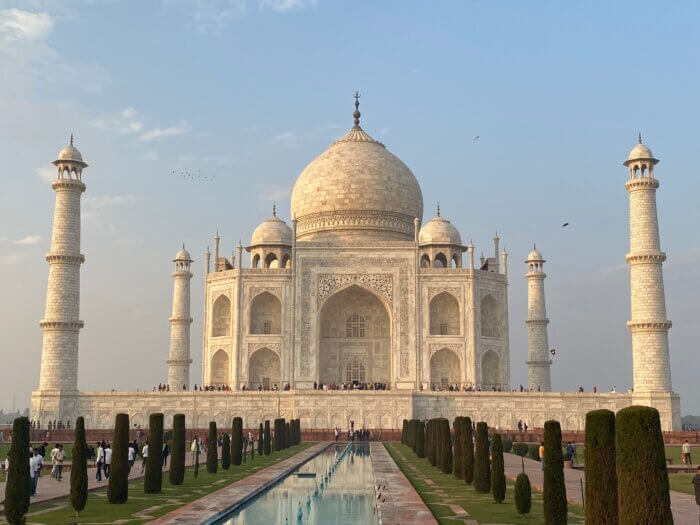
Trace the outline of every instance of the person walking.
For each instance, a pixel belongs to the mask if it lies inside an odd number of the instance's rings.
[[[199,451],[198,437],[195,435],[192,441],[191,446],[191,451],[193,455],[193,463],[195,462],[196,458],[195,456],[199,453],[200,449]]]
[[[30,454],[29,463],[30,482],[29,485],[30,493],[30,497],[36,496],[37,480],[37,462],[38,454],[36,449],[33,449],[31,456]]]
[[[682,446],[682,450],[681,457],[683,463],[688,467],[692,466],[691,449],[687,438]]]
[[[96,473],[95,477],[96,481],[102,481],[102,473],[104,462],[104,452],[105,442],[97,442],[96,454],[95,461],[96,469]]]
[[[539,449],[539,456],[541,464],[542,471],[546,470],[545,469],[545,451],[544,442],[541,442]]]
[[[104,467],[105,479],[109,479],[111,464],[112,454],[112,450],[110,444],[107,444],[104,450]]]
[[[136,446],[137,448],[136,442],[132,442],[134,443],[129,443],[128,454],[127,453],[128,461],[128,468],[127,475],[129,475],[132,468],[135,462],[136,456]]]
[[[141,451],[142,461],[141,473],[142,475],[145,471],[149,450],[149,443],[147,439]]]
[[[169,453],[169,448],[167,443],[164,443],[162,454],[163,462],[163,468],[167,468],[167,461]]]

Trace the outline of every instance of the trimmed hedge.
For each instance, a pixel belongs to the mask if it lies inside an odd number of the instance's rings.
[[[129,418],[128,414],[118,413],[115,419],[115,428],[112,446],[112,461],[110,469],[110,474],[107,493],[109,503],[116,504],[122,504],[127,502],[128,498],[128,451],[129,429]]]
[[[13,422],[12,438],[9,456],[9,469],[6,479],[4,510],[6,520],[11,524],[24,524],[25,516],[29,508],[30,500],[29,451],[30,444],[29,421],[27,417],[16,417]]]
[[[401,443],[405,445],[407,445],[408,428],[408,421],[407,419],[403,419],[402,429],[401,438]]]
[[[529,446],[528,444],[528,457],[531,459],[539,462],[540,461],[539,452],[539,446],[541,445],[534,445],[530,444]]]
[[[585,491],[585,513],[587,522],[604,525],[614,525],[618,523],[618,489],[616,465],[615,436],[615,415],[611,410],[601,409],[586,413],[585,432],[585,472],[586,476]]]
[[[70,476],[70,499],[71,505],[76,512],[76,517],[85,507],[87,502],[88,492],[87,463],[87,444],[85,434],[84,417],[78,417],[75,424],[74,441],[72,456],[72,462]]]
[[[494,434],[491,447],[491,488],[493,497],[496,503],[502,503],[505,498],[506,488],[506,482],[504,469],[503,446],[502,439],[500,434]]]
[[[531,511],[531,485],[527,474],[522,473],[517,476],[514,489],[515,495],[514,497],[516,509],[519,514],[525,516]]]
[[[164,417],[162,413],[154,413],[149,416],[149,438],[148,442],[149,446],[145,472],[144,485],[144,492],[148,494],[160,493],[162,489],[162,469],[163,461],[162,457],[163,443],[163,429]]]
[[[545,524],[556,525],[567,523],[568,510],[567,505],[565,480],[563,470],[563,459],[561,437],[561,430],[559,422],[554,420],[547,420],[544,426],[544,445],[545,449],[544,466],[543,499],[543,507]]]
[[[184,482],[186,452],[185,429],[185,414],[175,414],[173,420],[172,442],[171,453],[169,476],[170,483],[175,486],[180,485]]]
[[[502,440],[503,446],[503,452],[505,453],[509,453],[512,451],[513,441],[510,439],[504,439]]]
[[[428,422],[426,432],[426,443],[427,447],[426,456],[429,462],[432,466],[436,466],[437,462],[437,457],[435,445],[435,419],[430,419]]]
[[[658,410],[650,407],[631,406],[617,412],[615,427],[616,445],[616,462],[618,482],[618,515],[620,525],[629,525],[641,523],[672,524],[673,520],[670,504],[669,483],[666,465],[664,445]]]
[[[474,479],[474,465],[475,461],[474,454],[474,439],[471,418],[467,417],[466,416],[464,426],[465,424],[464,457],[464,479],[467,484],[472,484]]]
[[[242,418],[238,417],[234,417],[232,421],[231,444],[231,458],[232,464],[237,466],[242,464],[243,432]],[[266,424],[267,431],[269,434],[269,426],[267,421]],[[266,454],[268,453],[266,449]]]
[[[453,464],[453,452],[451,432],[449,420],[445,418],[440,418],[441,430],[441,446],[442,450],[441,455],[441,462],[440,467],[443,473],[448,474],[452,474]]]
[[[416,433],[416,440],[415,453],[418,458],[425,458],[425,426],[423,421],[418,420],[417,425],[418,429]]]
[[[453,465],[452,472],[457,479],[463,479],[464,477],[464,430],[463,424],[464,418],[461,416],[457,416],[454,420],[453,424],[454,440]]]
[[[263,423],[260,423],[258,433],[258,455],[261,456],[263,455],[264,434]]]
[[[217,426],[215,421],[210,421],[209,426],[207,448],[207,471],[212,474],[217,472],[218,468],[218,458],[217,435]]]
[[[264,426],[264,430],[263,434],[264,442],[264,455],[271,455],[271,442],[270,421],[265,419]]]
[[[231,463],[230,438],[228,433],[224,433],[222,437],[222,444],[221,465],[223,470],[229,470]]]
[[[488,425],[484,422],[478,422],[476,426],[476,444],[474,470],[474,478],[473,482],[476,493],[489,493],[491,488],[490,473],[489,447],[488,440]]]
[[[284,430],[285,448],[289,448],[292,444],[291,437],[290,422],[285,422]]]
[[[529,449],[529,445],[525,443],[519,442],[517,442],[513,444],[512,450],[514,454],[519,456],[521,457],[525,457],[528,455]]]

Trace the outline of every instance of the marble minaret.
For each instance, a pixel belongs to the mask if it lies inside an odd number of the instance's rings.
[[[189,389],[189,370],[192,360],[190,356],[190,325],[192,321],[190,314],[190,281],[192,277],[190,270],[192,260],[184,245],[174,258],[175,270],[173,274],[174,284],[172,314],[169,320],[171,327],[169,357],[167,361],[168,367],[168,384],[171,390]]]
[[[625,185],[629,196],[630,250],[625,259],[630,266],[631,319],[627,324],[632,336],[633,382],[635,392],[672,392],[668,337],[671,322],[666,318],[666,312],[662,265],[667,256],[660,249],[660,243],[656,203],[656,190],[660,185],[654,174],[654,166],[658,163],[649,148],[642,143],[640,135],[638,144],[633,148],[624,164],[629,170],[629,179]]]
[[[527,258],[528,271],[526,275],[528,283],[528,316],[526,322],[528,330],[528,387],[535,391],[551,391],[551,380],[550,369],[552,361],[549,357],[547,326],[549,322],[546,313],[544,285],[545,274],[543,270],[543,265],[545,261],[540,253],[534,246]]]
[[[83,160],[81,153],[74,147],[71,135],[70,144],[60,151],[58,159],[52,163],[57,167],[57,178],[51,183],[56,195],[50,252],[45,256],[49,266],[49,274],[44,318],[39,322],[43,332],[41,367],[39,387],[41,391],[51,390],[65,392],[77,391],[79,331],[84,325],[79,317],[80,281],[80,268],[85,258],[80,252],[81,228],[81,195],[87,189],[82,180],[82,170],[88,166]]]

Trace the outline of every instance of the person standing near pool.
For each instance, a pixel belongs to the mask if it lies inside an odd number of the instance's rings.
[[[682,446],[682,451],[681,458],[683,463],[687,466],[692,466],[691,451],[690,446],[687,439],[686,439],[684,444]]]

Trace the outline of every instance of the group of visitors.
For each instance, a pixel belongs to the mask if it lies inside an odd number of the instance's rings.
[[[528,426],[526,422],[521,421],[523,420],[518,420],[517,427],[519,431],[526,431],[528,430]]]
[[[314,390],[322,390],[326,391],[331,390],[389,390],[387,383],[375,382],[374,383],[353,381],[354,382],[344,382],[339,385],[335,383],[326,384],[314,382]]]

